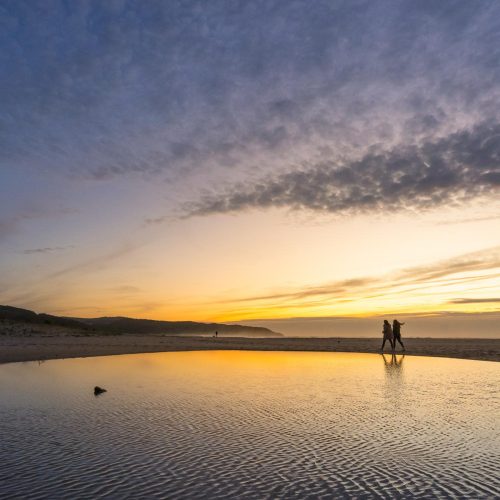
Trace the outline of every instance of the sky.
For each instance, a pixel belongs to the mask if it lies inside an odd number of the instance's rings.
[[[0,303],[56,314],[81,317],[117,315],[157,319],[277,324],[287,334],[328,334],[341,318],[434,317],[437,325],[461,323],[500,336],[500,3],[496,1],[335,1],[311,0],[219,1],[2,1],[0,9]]]

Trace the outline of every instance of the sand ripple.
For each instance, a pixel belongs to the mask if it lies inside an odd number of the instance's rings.
[[[500,365],[487,362],[417,358],[393,361],[372,355],[278,353],[208,352],[156,354],[54,361],[38,366],[33,363],[0,366],[0,428],[0,498],[246,498],[250,499],[281,498],[492,498],[500,496],[499,397]],[[89,391],[96,382],[108,388],[108,393],[96,399]]]

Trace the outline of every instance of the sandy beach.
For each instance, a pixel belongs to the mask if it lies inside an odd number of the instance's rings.
[[[358,338],[243,338],[231,337],[223,338],[149,335],[83,336],[74,335],[12,336],[0,336],[0,363],[31,361],[52,359],[170,351],[213,350],[299,351],[348,352],[379,353],[381,339],[375,338],[364,339]],[[495,361],[500,361],[500,339],[463,339],[405,338],[406,355],[443,357]],[[390,354],[390,349],[386,346],[385,352]]]

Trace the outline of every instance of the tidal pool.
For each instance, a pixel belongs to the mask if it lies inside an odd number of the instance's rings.
[[[372,354],[214,351],[128,355],[0,365],[0,497],[5,498],[272,498],[393,497],[491,498],[500,496],[500,448],[499,431],[500,403],[500,364],[492,362]],[[96,398],[92,392],[96,384],[109,390]]]

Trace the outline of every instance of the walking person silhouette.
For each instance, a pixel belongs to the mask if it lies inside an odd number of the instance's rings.
[[[396,341],[398,341],[404,351],[405,351],[405,347],[401,339],[401,326],[405,324],[404,322],[399,322],[398,320],[394,319],[393,324],[392,331],[393,329],[393,336],[394,350],[396,345]]]
[[[383,342],[381,347],[381,351],[383,351],[385,344],[386,340],[389,340],[389,342],[391,346],[392,351],[394,351],[393,331],[392,330],[390,323],[386,320],[384,320],[383,327]]]

